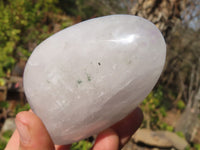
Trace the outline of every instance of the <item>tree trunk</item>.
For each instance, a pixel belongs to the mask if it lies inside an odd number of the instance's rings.
[[[192,142],[197,132],[200,128],[200,119],[198,119],[198,117],[200,114],[200,88],[199,88],[197,93],[195,97],[194,98],[192,106],[187,106],[185,110],[181,116],[176,126],[176,131],[180,131],[181,132],[185,135],[187,140]]]
[[[175,24],[180,22],[181,18],[181,14],[182,10],[186,7],[185,5],[185,1],[187,0],[151,0],[138,0],[138,1],[134,6],[131,11],[131,14],[143,17],[149,20],[155,24],[161,31],[165,37],[167,37],[169,32],[174,26]]]

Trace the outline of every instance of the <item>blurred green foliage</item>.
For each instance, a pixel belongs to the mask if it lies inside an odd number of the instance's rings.
[[[23,106],[19,104],[17,104],[17,106],[15,108],[15,112],[14,113],[16,114],[22,111],[28,111],[30,109],[30,105],[28,103],[24,105]]]
[[[114,14],[126,14],[128,13],[127,4],[125,1],[117,0],[103,0],[99,1],[93,0],[59,0],[59,7],[65,12],[69,15],[78,18],[76,19],[85,20],[91,18],[107,15]]]
[[[4,86],[6,83],[5,79],[1,78],[0,79],[0,86]]]
[[[2,134],[2,135],[7,142],[8,142],[13,133],[13,131],[9,130],[5,132]]]
[[[149,94],[144,100],[141,105],[141,107],[144,113],[147,118],[145,118],[143,123],[143,127],[147,127],[149,128],[156,129],[169,130],[169,131],[173,130],[172,127],[169,126],[165,123],[161,122],[161,119],[166,116],[166,113],[167,111],[171,106],[170,102],[165,98],[163,93],[164,91],[163,87],[160,86]]]
[[[13,131],[9,130],[3,133],[2,134],[0,138],[0,150],[4,150],[9,140],[13,133]]]
[[[92,143],[91,143],[87,141],[83,140],[76,143],[73,143],[71,147],[71,150],[90,150],[91,146],[92,148]]]
[[[162,122],[164,123],[160,123],[159,126],[161,130],[164,130],[172,132],[174,131],[174,127],[167,124],[168,123]]]
[[[0,150],[4,150],[7,144],[8,143],[4,140],[0,139]]]
[[[200,150],[200,144],[195,144],[194,147],[196,150]]]
[[[68,14],[72,16],[80,17],[81,20],[84,20],[95,16],[99,16],[101,13],[101,9],[100,9],[97,7],[96,7],[99,2],[94,0],[86,0],[88,1],[82,0],[60,0],[60,4],[59,2],[61,8]],[[97,5],[94,5],[95,4]]]
[[[11,71],[12,68],[19,58],[26,59],[30,56],[31,51],[34,46],[29,46],[32,44],[36,45],[46,38],[52,33],[52,29],[55,23],[59,23],[60,19],[65,23],[60,23],[65,27],[72,24],[72,20],[60,17],[60,18],[55,15],[62,14],[62,10],[57,6],[58,0],[44,0],[46,1],[40,0],[31,1],[23,0],[11,0],[3,1],[5,0],[0,0],[0,58],[0,78],[6,76],[6,73]]]
[[[180,132],[176,132],[177,135],[182,138],[185,138],[184,133],[179,131]]]
[[[184,101],[183,100],[179,100],[177,103],[177,108],[180,110],[184,110],[186,106],[185,105]]]
[[[6,110],[9,106],[9,103],[6,101],[0,101],[0,108],[5,108]]]

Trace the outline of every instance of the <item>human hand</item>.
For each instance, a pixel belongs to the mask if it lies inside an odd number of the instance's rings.
[[[17,114],[15,122],[16,122],[17,129],[13,134],[5,150],[19,150],[17,149],[24,150],[68,150],[70,149],[70,145],[54,145],[44,125],[40,119],[32,112],[25,111],[18,114]],[[103,131],[98,135],[92,150],[117,150],[122,147],[127,143],[131,136],[139,127],[143,119],[143,115],[141,109],[137,108],[125,118],[109,128]]]

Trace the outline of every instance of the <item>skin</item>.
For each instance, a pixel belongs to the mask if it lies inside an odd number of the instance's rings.
[[[17,129],[13,134],[5,149],[6,150],[60,150],[68,150],[70,149],[70,145],[54,145],[44,125],[40,119],[33,112],[29,111],[25,111],[17,114],[15,121],[16,123]],[[92,149],[93,150],[117,150],[121,148],[127,143],[130,138],[140,126],[143,119],[143,115],[141,110],[137,107],[135,110],[122,120],[117,123],[109,128],[101,132],[97,137],[94,145]]]

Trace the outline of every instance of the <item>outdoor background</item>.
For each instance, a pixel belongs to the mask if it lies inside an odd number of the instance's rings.
[[[144,113],[144,120],[140,130],[136,134],[124,148],[124,150],[147,149],[191,149],[200,150],[200,0],[100,0],[44,0],[0,0],[0,130],[0,150],[3,150],[14,129],[14,117],[20,111],[29,109],[29,105],[26,103],[26,99],[23,92],[23,86],[22,79],[24,67],[28,58],[36,46],[46,38],[58,31],[69,26],[87,19],[113,14],[131,14],[143,17],[153,22],[162,32],[167,44],[167,57],[165,67],[161,77],[154,89],[142,103],[140,106]],[[72,149],[75,150],[86,150],[91,147],[94,138],[90,138],[78,143],[74,143]]]

